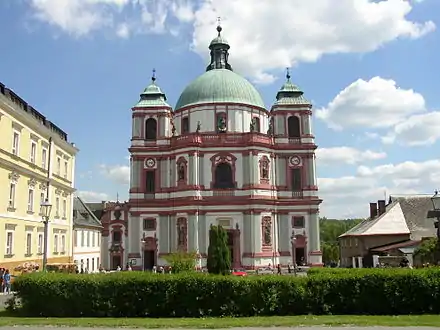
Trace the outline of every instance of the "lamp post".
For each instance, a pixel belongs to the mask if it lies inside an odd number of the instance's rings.
[[[46,198],[44,202],[41,203],[40,208],[40,213],[42,216],[44,227],[44,232],[43,263],[43,271],[46,271],[48,252],[48,227],[50,215],[52,207],[47,198]]]
[[[292,251],[292,255],[294,271],[294,276],[296,276],[296,268],[297,270],[296,263],[296,238],[293,232],[291,237]]]
[[[435,228],[437,229],[436,233],[437,239],[437,245],[435,253],[435,258],[436,264],[438,264],[440,260],[440,224],[439,226],[440,220],[440,195],[438,191],[436,190],[434,195],[431,198],[432,203],[436,218],[437,218],[435,222]]]
[[[144,259],[145,257],[145,252],[144,245],[146,241],[144,237],[142,238],[141,239],[141,256],[142,270],[144,273],[145,269]]]

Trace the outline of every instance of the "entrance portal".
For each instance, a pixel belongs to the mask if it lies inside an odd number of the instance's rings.
[[[117,269],[118,265],[119,266],[122,268],[122,257],[119,255],[113,255],[112,258],[111,269],[113,270]]]
[[[296,261],[297,265],[301,266],[305,266],[305,249],[301,247],[302,248],[296,248]]]
[[[228,243],[228,248],[230,252],[231,267],[234,269],[238,269],[241,268],[241,263],[240,242],[240,230],[238,229],[230,229],[228,230],[227,231]]]
[[[143,270],[152,270],[155,265],[155,251],[153,250],[144,250],[144,259]]]

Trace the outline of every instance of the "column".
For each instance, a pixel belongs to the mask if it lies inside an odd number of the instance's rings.
[[[141,233],[142,233],[141,222],[140,216],[136,215],[129,215],[128,224],[129,237],[128,241],[129,243],[128,245],[129,249],[128,253],[137,253],[141,251],[140,247]]]
[[[198,226],[199,236],[198,234],[199,253],[202,254],[207,254],[207,250],[208,244],[206,238],[207,238],[206,213],[204,212],[199,212]]]
[[[252,221],[251,217],[250,212],[244,212],[243,217],[243,226],[241,234],[243,238],[244,245],[243,246],[243,253],[247,254],[250,253],[254,252],[252,248],[252,239],[253,235],[252,234]]]
[[[158,221],[159,235],[158,234],[159,238],[158,244],[159,242],[159,254],[163,254],[168,253],[170,252],[169,245],[169,237],[168,232],[169,234],[169,228],[168,215],[166,214],[160,214],[159,217]]]
[[[198,221],[199,223],[199,217],[198,212],[193,213],[189,214],[188,219],[188,252],[192,252],[199,253],[199,237],[198,232],[199,226]]]
[[[322,255],[320,252],[320,239],[319,224],[319,220],[317,211],[312,211],[309,216],[308,232],[309,242],[309,256],[310,254],[309,262],[313,264],[322,264]]]
[[[252,219],[252,228],[254,236],[253,243],[253,248],[254,252],[259,253],[263,252],[262,251],[262,238],[261,213],[259,212],[254,212],[251,217]]]
[[[170,223],[169,232],[170,252],[175,252],[177,249],[177,221],[175,213],[170,216],[170,220],[169,225]]]
[[[190,154],[188,157],[188,170],[187,168],[188,174],[188,185],[194,185],[194,176],[196,168],[195,169],[194,154]]]
[[[243,186],[246,186],[250,184],[250,180],[249,161],[249,155],[245,155],[243,154],[242,162],[243,166],[242,170],[243,176]]]

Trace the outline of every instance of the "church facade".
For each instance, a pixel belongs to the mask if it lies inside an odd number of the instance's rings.
[[[278,263],[285,265],[298,261],[317,266],[322,264],[320,245],[318,212],[321,201],[318,196],[315,160],[316,145],[312,131],[312,106],[298,87],[291,82],[289,72],[271,108],[267,110],[259,93],[251,83],[233,71],[229,61],[229,45],[217,27],[218,36],[209,45],[211,60],[205,72],[184,89],[174,109],[168,103],[153,74],[152,83],[140,94],[140,100],[132,109],[132,136],[129,151],[131,156],[129,201],[125,203],[113,203],[106,213],[107,219],[102,221],[105,228],[103,233],[104,243],[108,248],[103,257],[104,267],[113,268],[130,262],[133,269],[146,269],[167,264],[163,257],[178,250],[198,253],[198,267],[205,267],[209,241],[210,225],[220,225],[227,230],[233,268],[256,268]]]

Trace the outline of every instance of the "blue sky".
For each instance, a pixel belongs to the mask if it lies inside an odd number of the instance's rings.
[[[76,169],[78,192],[88,200],[115,199],[118,192],[122,199],[128,196],[128,153],[131,125],[131,106],[137,102],[141,90],[149,84],[152,68],[157,69],[158,83],[166,93],[170,104],[174,105],[180,93],[187,84],[205,70],[208,53],[207,46],[215,34],[216,18],[221,15],[224,35],[231,43],[230,61],[235,70],[254,82],[269,108],[284,78],[284,67],[291,67],[292,80],[301,87],[314,104],[314,130],[319,147],[317,164],[321,195],[324,200],[321,215],[329,217],[346,217],[367,216],[368,202],[383,198],[384,194],[432,193],[439,186],[440,164],[437,153],[440,134],[440,103],[437,62],[440,45],[440,37],[437,27],[440,23],[440,1],[432,0],[417,1],[395,0],[380,1],[358,0],[339,0],[340,7],[330,6],[330,0],[278,0],[276,6],[269,0],[24,0],[5,0],[0,2],[0,27],[2,31],[0,71],[0,80],[67,132],[71,141],[79,147]]]

